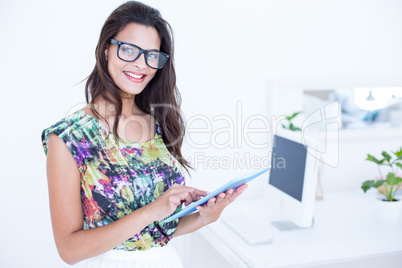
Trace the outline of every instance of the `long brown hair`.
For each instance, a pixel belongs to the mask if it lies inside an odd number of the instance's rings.
[[[176,75],[174,66],[173,33],[170,25],[161,16],[159,11],[142,3],[134,1],[130,1],[123,4],[113,11],[104,24],[100,36],[96,49],[96,64],[92,72],[88,77],[85,88],[86,101],[91,104],[91,109],[97,119],[102,116],[95,110],[94,101],[100,96],[115,106],[116,115],[113,126],[113,133],[119,140],[120,138],[117,133],[118,125],[122,112],[122,100],[121,96],[122,92],[113,81],[109,74],[105,51],[108,46],[109,41],[129,23],[136,23],[141,25],[154,27],[157,31],[161,40],[160,51],[164,52],[170,55],[169,59],[163,68],[157,71],[154,77],[147,85],[141,93],[135,96],[135,103],[139,109],[148,114],[152,113],[157,118],[162,131],[162,137],[169,151],[173,154],[186,170],[191,167],[187,161],[182,157],[181,148],[185,131],[184,123],[180,108],[181,102],[180,94],[176,85]]]

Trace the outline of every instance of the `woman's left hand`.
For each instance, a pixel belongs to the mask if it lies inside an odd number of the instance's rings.
[[[242,193],[248,188],[248,184],[244,184],[233,191],[232,189],[227,190],[225,193],[221,193],[216,197],[209,199],[208,202],[201,206],[196,207],[202,220],[204,225],[214,222],[218,220],[224,208],[232,202]]]

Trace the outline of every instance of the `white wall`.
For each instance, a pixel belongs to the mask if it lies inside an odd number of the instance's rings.
[[[238,101],[241,101],[243,123],[250,117],[257,114],[266,116],[269,109],[267,88],[268,80],[280,78],[319,78],[338,77],[381,78],[402,76],[402,36],[400,32],[402,24],[402,2],[395,0],[348,0],[328,1],[316,0],[248,1],[230,0],[213,1],[156,0],[145,2],[159,9],[174,29],[176,41],[176,58],[178,85],[183,97],[183,109],[188,119],[201,114],[212,120],[216,115],[228,115],[238,125]],[[65,267],[57,255],[53,240],[49,216],[44,154],[40,142],[40,131],[64,116],[71,107],[84,101],[83,83],[76,85],[90,73],[94,64],[94,51],[102,24],[108,15],[121,1],[49,1],[0,1],[0,58],[1,130],[2,166],[0,200],[3,208],[0,224],[0,267]],[[262,158],[266,151],[245,145],[244,137],[235,133],[235,147],[223,149],[209,148],[197,150],[187,144],[184,148],[185,155],[193,158],[196,151],[209,156],[232,156],[236,153],[254,155]],[[204,168],[200,167],[193,174],[192,184],[213,188],[223,180],[238,174],[240,170]],[[215,130],[226,125],[221,121],[215,121],[211,127]],[[265,142],[265,136],[256,134],[255,142]],[[197,136],[201,140],[210,138],[205,134]],[[250,187],[248,195],[257,192]],[[224,140],[228,138],[223,134],[220,138]]]

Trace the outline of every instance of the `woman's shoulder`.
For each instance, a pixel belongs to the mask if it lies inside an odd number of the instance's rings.
[[[46,129],[59,128],[57,129],[75,128],[79,128],[83,123],[87,123],[84,120],[86,116],[86,112],[85,112],[81,109],[67,115],[56,122]]]
[[[84,111],[80,109],[64,117],[49,127],[43,130],[41,135],[43,148],[47,155],[47,147],[50,134],[54,134],[60,138],[66,143],[72,143],[75,141],[79,142],[83,138],[84,134],[84,129],[88,127],[88,123],[91,123],[91,118]]]

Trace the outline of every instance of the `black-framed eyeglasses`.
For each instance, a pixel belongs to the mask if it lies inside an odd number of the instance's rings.
[[[151,50],[145,50],[133,44],[125,42],[114,40],[116,39],[110,39],[110,43],[118,45],[117,52],[117,56],[122,60],[128,62],[132,62],[136,60],[144,53],[146,63],[150,68],[157,69],[162,69],[165,64],[170,56],[167,54],[159,51],[155,49]]]

